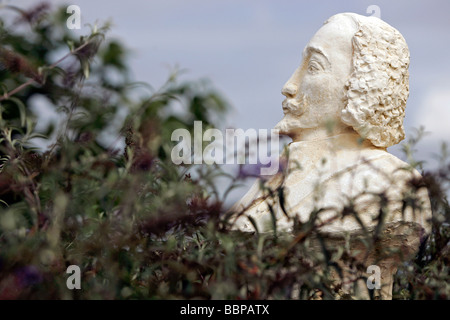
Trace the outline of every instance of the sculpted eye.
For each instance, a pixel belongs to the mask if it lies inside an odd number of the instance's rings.
[[[320,64],[315,61],[310,61],[308,67],[308,72],[313,74],[316,73],[322,69],[320,65]]]

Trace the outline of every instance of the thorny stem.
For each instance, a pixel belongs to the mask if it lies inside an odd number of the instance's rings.
[[[89,44],[92,42],[88,41],[71,51],[51,65],[45,67],[45,69],[49,70],[53,69],[70,56],[75,54],[79,51],[84,48]],[[33,79],[29,79],[29,80],[18,87],[6,93],[2,96],[0,98],[0,102],[8,99],[13,95],[19,92],[34,83],[38,82]]]

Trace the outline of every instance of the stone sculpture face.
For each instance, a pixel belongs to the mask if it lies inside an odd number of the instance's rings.
[[[327,123],[335,123],[335,132],[345,126],[340,119],[340,114],[345,105],[345,85],[352,71],[352,38],[356,31],[354,23],[344,16],[332,22],[325,24],[313,37],[304,49],[302,62],[282,89],[282,93],[286,98],[282,104],[285,115],[276,127],[283,134],[289,135],[295,140],[299,138],[303,141],[306,137],[304,133],[313,129],[324,128]]]
[[[378,147],[386,148],[399,142],[404,139],[403,121],[406,102],[409,93],[408,86],[409,51],[405,41],[397,30],[377,18],[348,13],[333,15],[313,37],[305,48],[301,64],[283,87],[282,94],[287,97],[283,102],[284,117],[275,128],[292,137],[294,141],[307,140],[340,133],[349,127]]]

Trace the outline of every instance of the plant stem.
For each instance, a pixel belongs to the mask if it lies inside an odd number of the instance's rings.
[[[6,93],[2,96],[0,98],[0,102],[8,99],[13,95],[17,93],[36,82],[34,79],[29,79],[28,81],[22,84],[16,88]],[[45,67],[45,69],[51,70],[55,68],[59,64],[70,56],[76,53],[92,42],[88,41],[83,44],[75,49],[75,50],[71,51],[67,54],[58,60],[54,63],[50,65]]]

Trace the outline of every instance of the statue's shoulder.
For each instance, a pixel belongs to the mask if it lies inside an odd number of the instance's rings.
[[[345,169],[342,178],[338,179],[343,183],[346,183],[352,186],[359,185],[363,189],[368,188],[369,190],[379,192],[390,189],[392,192],[396,189],[403,189],[413,181],[422,179],[420,173],[409,164],[395,156],[382,149],[368,149],[360,151],[358,158],[353,163],[349,163]]]
[[[420,178],[421,174],[413,167],[408,163],[402,160],[394,155],[389,153],[386,151],[380,151],[380,156],[375,159],[372,163],[375,167],[375,169],[378,169],[389,175],[393,178],[400,179]]]

